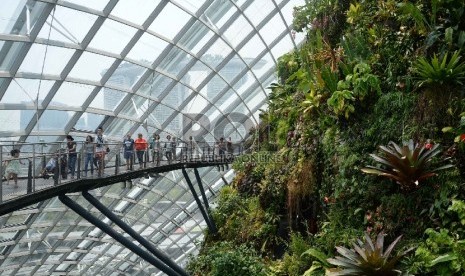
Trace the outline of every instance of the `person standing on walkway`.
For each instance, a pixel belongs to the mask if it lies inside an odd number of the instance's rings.
[[[67,135],[66,139],[67,139],[68,159],[68,169],[70,176],[71,174],[71,179],[74,179],[77,156],[76,148],[77,146],[75,141],[74,143],[74,139],[71,135]]]
[[[95,141],[96,144],[95,149],[95,158],[97,162],[98,177],[102,177],[103,175],[105,164],[105,159],[107,143],[105,136],[103,134],[103,129],[102,127],[98,127],[97,131],[97,135]]]
[[[160,136],[157,134],[154,139],[152,147],[152,151],[153,161],[151,162],[155,162],[156,166],[158,166],[160,165],[161,155],[161,147]]]
[[[172,159],[175,160],[176,160],[176,152],[177,146],[176,137],[173,136],[171,140],[171,145],[172,155]]]
[[[138,137],[135,141],[134,140],[136,153],[140,167],[141,170],[143,168],[144,156],[145,153],[147,149],[147,141],[143,138],[143,134],[142,133],[138,133]]]
[[[187,149],[188,161],[192,161],[194,157],[195,143],[192,136],[189,136],[189,140],[187,144]]]
[[[168,161],[168,164],[171,164],[173,156],[172,145],[171,140],[171,136],[169,135],[168,134],[166,138],[167,140],[164,145],[165,154]]]
[[[123,141],[124,157],[126,161],[126,167],[127,171],[128,171],[132,170],[133,164],[133,159],[135,142],[134,139],[131,138],[131,134],[129,132],[126,137]]]
[[[219,158],[220,156],[220,161],[224,161],[224,158],[226,149],[226,145],[224,141],[224,139],[222,136],[219,140],[219,142],[217,143]]]
[[[93,175],[94,171],[94,166],[93,161],[94,157],[95,147],[94,141],[92,136],[88,135],[84,144],[85,159],[84,166],[84,177],[87,177],[87,174],[89,165],[90,163],[90,167],[91,175]]]
[[[150,152],[152,155],[152,163],[156,162],[155,161],[154,146],[155,140],[157,136],[157,134],[155,133],[153,133],[152,138],[151,136],[148,140],[148,143],[150,151]],[[150,161],[150,157],[148,161],[149,163]]]
[[[226,147],[228,154],[228,159],[232,158],[233,156],[233,151],[234,151],[232,142],[231,137],[229,137],[226,143]]]

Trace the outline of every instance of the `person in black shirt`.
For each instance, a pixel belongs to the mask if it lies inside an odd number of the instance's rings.
[[[132,170],[133,165],[134,145],[134,141],[131,137],[131,135],[129,132],[126,137],[123,141],[124,155],[124,157],[126,161],[126,167],[128,171],[131,170]]]
[[[75,168],[77,157],[76,146],[76,142],[74,142],[74,138],[70,135],[67,135],[66,139],[67,139],[68,159],[68,169],[71,176],[71,179],[74,179],[75,172]]]

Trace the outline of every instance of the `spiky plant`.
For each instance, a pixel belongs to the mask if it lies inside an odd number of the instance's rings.
[[[441,58],[436,55],[433,56],[430,61],[424,57],[419,58],[415,64],[414,62],[414,68],[418,76],[419,82],[419,86],[428,85],[436,85],[449,84],[451,83],[456,84],[463,85],[465,78],[465,62],[460,61],[461,56],[459,51],[455,51],[448,60],[448,52]]]
[[[382,168],[370,166],[361,169],[364,173],[382,176],[394,180],[400,185],[402,190],[407,191],[417,188],[423,180],[435,176],[437,171],[444,170],[454,166],[450,164],[443,165],[436,168],[430,168],[433,158],[440,153],[439,144],[435,144],[429,149],[422,144],[416,144],[411,140],[402,146],[400,146],[393,142],[389,142],[387,146],[380,146],[382,155],[380,156],[373,154],[369,155],[376,161],[387,168]]]
[[[353,249],[348,249],[344,247],[336,247],[337,251],[341,256],[337,256],[334,258],[330,258],[326,261],[333,265],[338,266],[338,269],[332,269],[326,274],[332,276],[345,275],[384,276],[401,275],[401,271],[397,270],[396,267],[401,258],[414,248],[411,248],[392,257],[389,257],[395,246],[401,238],[401,236],[397,237],[388,247],[384,252],[384,233],[379,233],[374,243],[366,232],[365,234],[365,240],[363,243],[359,238],[353,245]]]

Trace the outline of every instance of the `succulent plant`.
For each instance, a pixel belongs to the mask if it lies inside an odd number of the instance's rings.
[[[381,231],[378,235],[375,242],[372,241],[369,235],[365,232],[365,241],[363,242],[359,239],[353,245],[353,249],[348,249],[344,247],[336,247],[337,251],[341,256],[337,256],[334,258],[330,258],[327,260],[330,264],[338,266],[338,269],[332,269],[326,274],[332,276],[345,275],[386,276],[397,275],[401,275],[401,271],[397,270],[396,267],[401,258],[414,248],[411,248],[398,254],[393,257],[390,257],[392,251],[402,236],[397,237],[388,247],[384,252],[384,235]]]
[[[444,170],[452,167],[455,165],[449,164],[443,165],[436,168],[430,168],[432,159],[442,151],[439,148],[439,144],[435,144],[430,147],[426,147],[422,144],[415,144],[411,139],[410,141],[402,146],[402,147],[391,141],[387,146],[380,146],[382,157],[371,153],[370,155],[374,160],[386,167],[387,169],[371,166],[361,169],[364,173],[379,175],[394,180],[399,184],[403,190],[411,190],[416,188],[419,186],[420,182],[428,178],[435,176],[437,171]]]

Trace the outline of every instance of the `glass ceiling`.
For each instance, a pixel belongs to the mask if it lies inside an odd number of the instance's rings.
[[[247,139],[246,120],[257,125],[259,110],[265,107],[269,84],[275,80],[275,67],[277,58],[300,44],[305,37],[291,32],[293,6],[304,4],[304,0],[91,0],[1,0],[0,8],[0,143],[23,142],[62,142],[69,133],[79,142],[101,125],[109,141],[121,141],[126,133],[143,133],[146,137],[158,132],[163,139],[168,134],[183,140],[190,136],[207,141],[215,141],[219,136],[232,137],[233,142]],[[148,275],[161,273],[152,266],[64,206],[56,197],[0,218],[0,275]],[[188,255],[196,253],[206,225],[180,171],[174,171],[159,177],[135,181],[132,189],[124,189],[117,184],[90,192],[180,265],[185,265]],[[233,178],[233,171],[219,172],[214,168],[204,168],[199,171],[208,197],[214,201],[219,189]],[[78,194],[68,195],[108,224],[107,219],[93,208]],[[227,121],[227,126],[218,130],[217,121]]]

